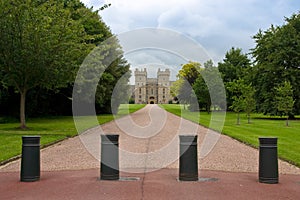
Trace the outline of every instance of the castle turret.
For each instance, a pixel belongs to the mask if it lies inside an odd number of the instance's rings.
[[[142,70],[136,69],[135,72],[135,86],[137,87],[145,85],[147,80],[147,73],[146,69]]]
[[[157,73],[158,83],[159,85],[169,87],[170,85],[170,70],[168,69],[164,70],[166,71],[161,71],[160,68]]]
[[[145,70],[141,70],[137,69],[135,71],[135,103],[145,103],[145,99],[146,91],[147,73],[146,68],[143,69]]]
[[[163,71],[159,69],[157,74],[158,82],[158,103],[164,103],[162,104],[168,103],[168,102],[170,99],[170,71],[171,70],[167,69],[164,71]]]

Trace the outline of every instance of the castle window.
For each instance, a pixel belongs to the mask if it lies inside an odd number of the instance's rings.
[[[153,89],[151,87],[151,94],[153,94]]]
[[[139,99],[141,99],[141,95],[139,95]]]
[[[141,95],[141,88],[139,88],[139,92]]]
[[[165,94],[165,88],[163,88],[163,94]]]

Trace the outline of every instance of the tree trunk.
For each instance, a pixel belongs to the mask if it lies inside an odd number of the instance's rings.
[[[24,89],[24,91],[20,93],[20,127],[21,129],[25,129],[27,128],[26,126],[25,111],[25,106],[26,96],[26,92]]]
[[[247,114],[248,120],[248,124],[250,124],[250,114]]]
[[[286,126],[289,126],[289,120],[288,122],[289,116],[287,116],[286,122]]]
[[[240,125],[240,115],[241,114],[237,113],[237,125]]]
[[[208,114],[210,114],[210,106],[207,105],[206,108]]]

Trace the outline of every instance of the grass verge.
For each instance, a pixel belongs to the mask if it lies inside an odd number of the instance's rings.
[[[253,147],[258,148],[259,144],[258,139],[260,137],[278,137],[278,154],[280,158],[300,167],[300,120],[291,120],[289,127],[285,126],[285,121],[271,118],[272,117],[267,117],[261,114],[252,114],[251,124],[247,124],[247,119],[246,114],[240,114],[241,120],[241,124],[239,125],[236,124],[236,119],[237,117],[235,113],[227,112],[224,125],[221,130],[219,124],[214,122],[222,119],[222,115],[226,113],[218,112],[214,112],[214,119],[211,119],[212,115],[205,112],[189,112],[188,110],[184,110],[182,105],[169,104],[171,105],[162,105],[160,106],[169,112],[200,124],[206,127],[209,127],[218,131]]]
[[[76,136],[78,133],[72,116],[65,116],[63,117],[48,117],[28,119],[27,122],[28,130],[22,130],[18,129],[19,123],[12,120],[1,120],[6,122],[4,123],[0,123],[0,164],[9,159],[13,157],[21,154],[22,144],[21,137],[24,135],[41,135],[41,147],[46,146],[52,143],[71,137]],[[119,118],[130,113],[132,113],[144,107],[146,105],[122,104],[119,108],[119,112],[115,117]],[[114,120],[114,116],[110,114],[104,114],[102,115],[98,115],[97,118],[99,124],[103,124],[108,122]],[[98,125],[97,123],[87,123],[85,129]]]

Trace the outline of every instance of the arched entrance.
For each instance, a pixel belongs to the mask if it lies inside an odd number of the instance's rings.
[[[150,96],[148,100],[148,103],[151,104],[155,104],[156,102],[156,100],[154,96]]]

